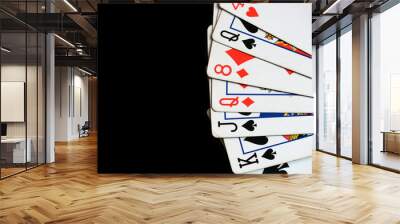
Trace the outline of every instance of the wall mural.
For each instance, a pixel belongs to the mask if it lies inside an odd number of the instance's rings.
[[[279,173],[294,174],[310,174],[312,169],[312,150],[314,146],[314,111],[311,34],[311,4],[295,3],[218,3],[212,4],[159,4],[99,5],[99,74],[98,78],[99,90],[99,159],[98,168],[101,173],[123,172],[136,173],[220,173],[253,174]]]

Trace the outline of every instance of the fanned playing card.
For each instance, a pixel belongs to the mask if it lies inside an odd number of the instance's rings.
[[[222,10],[213,31],[212,39],[215,41],[227,46],[241,51],[286,69],[290,70],[308,77],[312,77],[312,59],[311,55],[290,46],[278,38],[243,20],[223,10]],[[311,46],[311,39],[310,41],[310,48]]]
[[[225,145],[233,172],[239,174],[274,166],[287,162],[311,156],[313,144],[314,142],[312,134],[299,134],[297,135],[269,136],[246,137],[242,138],[228,138],[224,139]]]
[[[252,136],[275,135],[300,134],[307,133],[314,133],[314,117],[312,113],[273,113],[269,112],[253,113],[239,112],[241,113],[217,112],[211,109],[211,119],[213,136],[219,138],[245,137]]]
[[[277,4],[265,3],[220,3],[219,6],[223,9],[256,26],[293,46],[293,48],[300,49],[309,54],[312,52],[311,45],[311,37],[312,33],[311,26],[311,10],[312,6],[311,3],[281,3]]]
[[[214,41],[212,43],[207,73],[210,78],[217,79],[259,87],[284,92],[302,95],[311,97],[314,95],[312,86],[314,81],[310,78],[299,74],[287,69],[278,66],[233,48],[229,47]]]
[[[314,99],[311,97],[307,97],[299,95],[275,91],[267,89],[250,86],[243,84],[234,83],[220,80],[212,79],[211,93],[212,95],[212,107],[215,111],[228,112],[280,112],[303,113],[312,113],[314,110]]]
[[[246,174],[285,174],[289,175],[302,174],[312,174],[312,157],[307,157],[305,158],[288,162],[265,168],[257,170],[250,171],[245,173]]]

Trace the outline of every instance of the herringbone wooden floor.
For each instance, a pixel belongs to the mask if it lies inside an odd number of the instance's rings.
[[[253,176],[221,175],[100,175],[96,174],[96,139],[92,137],[79,141],[57,145],[57,163],[43,166],[4,180],[0,182],[0,223],[174,223],[336,223],[400,223],[400,175],[375,168],[366,166],[353,165],[348,161],[320,153],[314,153],[314,174],[310,176],[288,176],[275,175]]]

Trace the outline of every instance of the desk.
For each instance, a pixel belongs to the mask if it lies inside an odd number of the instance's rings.
[[[25,138],[8,138],[4,139],[1,139],[2,149],[2,156],[6,161],[6,163],[12,163],[16,164],[20,163],[31,162],[31,156],[32,158],[31,149],[32,142],[30,138],[26,138],[28,145],[27,143],[26,152],[25,149]]]
[[[383,148],[382,152],[390,152],[398,154],[400,154],[400,132],[396,131],[383,131],[380,133],[383,133]]]

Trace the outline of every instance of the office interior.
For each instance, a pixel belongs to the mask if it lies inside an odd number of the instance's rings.
[[[96,5],[102,1],[76,1],[75,5],[67,1],[1,1],[1,12],[2,23],[1,32],[1,102],[2,143],[1,177],[3,178],[54,160],[54,142],[64,142],[79,138],[79,127],[92,122],[90,129],[94,134],[96,130],[96,44],[95,31]],[[364,163],[400,172],[400,104],[396,96],[400,94],[400,69],[396,60],[396,54],[400,49],[395,43],[400,34],[394,27],[400,19],[400,6],[390,1],[370,4],[356,2],[340,5],[342,12],[336,16],[328,13],[313,17],[313,42],[316,82],[316,150],[351,160],[353,156],[352,135],[354,129],[352,125],[353,73],[353,44],[356,40],[353,34],[352,19],[362,13],[367,14],[367,29],[364,34],[369,39],[366,44],[368,57],[366,71],[368,77],[367,90],[367,135],[368,147]],[[314,13],[332,4],[331,2],[319,1],[313,3]],[[52,18],[39,16],[51,13],[55,15],[62,12],[66,15]],[[53,130],[48,128],[53,125]]]
[[[94,27],[95,16],[89,15],[85,18],[81,15],[74,15],[69,18],[67,14],[60,16],[62,12],[78,12],[74,6],[61,1],[0,1],[0,36],[1,54],[0,58],[1,70],[1,116],[0,178],[3,179],[47,163],[55,163],[55,143],[73,141],[88,135],[88,132],[96,133],[96,77],[95,48],[96,40],[90,35],[96,35],[83,30],[73,19],[86,22],[87,30]],[[93,5],[86,3],[79,5],[80,9],[90,13],[95,13]],[[55,16],[50,19],[40,17],[51,13]]]
[[[361,30],[357,27],[357,37],[354,37],[354,23],[346,22],[346,17],[342,18],[343,22],[342,27],[323,38],[316,43],[315,53],[316,57],[317,91],[317,137],[316,146],[317,150],[360,163],[379,167],[397,172],[400,170],[399,141],[399,102],[397,98],[399,91],[398,74],[399,69],[396,60],[397,45],[393,45],[394,41],[400,34],[397,29],[392,29],[400,19],[400,5],[388,2],[368,12],[365,24],[361,24],[365,30]],[[352,126],[352,116],[362,116],[353,112],[353,106],[360,102],[353,103],[354,97],[354,87],[365,89],[363,98],[356,101],[362,101],[366,114],[362,112],[365,117],[363,128],[365,129],[364,137],[365,147],[361,148],[351,147],[355,140],[351,137],[360,128]],[[354,57],[360,56],[357,54],[365,54],[364,66],[364,77],[355,77],[354,73],[360,68],[354,68],[354,62],[360,63]],[[365,43],[359,45],[362,40],[359,39],[360,31],[365,35]],[[360,161],[359,151],[364,150],[364,161]],[[351,82],[363,82],[363,87]],[[359,158],[353,159],[353,155]],[[359,52],[353,53],[354,49]],[[365,48],[360,50],[360,46]]]
[[[0,182],[7,183],[10,179],[23,175],[29,177],[31,169],[57,164],[57,157],[61,149],[71,142],[78,142],[90,137],[95,142],[97,129],[97,104],[96,25],[97,4],[123,4],[152,3],[154,1],[68,0],[2,0],[0,4],[0,44],[1,50],[0,63],[1,71],[0,75],[1,105]],[[295,2],[311,2],[313,9],[313,50],[315,90],[315,145],[314,162],[324,155],[337,159],[324,169],[333,170],[344,161],[353,162],[352,167],[364,166],[377,168],[375,172],[388,171],[395,174],[400,173],[400,87],[400,65],[398,59],[400,31],[397,27],[400,22],[400,4],[394,0],[369,0],[365,1],[351,0],[307,0]],[[62,155],[78,153],[80,149],[71,147]],[[97,153],[94,149],[91,156]]]

